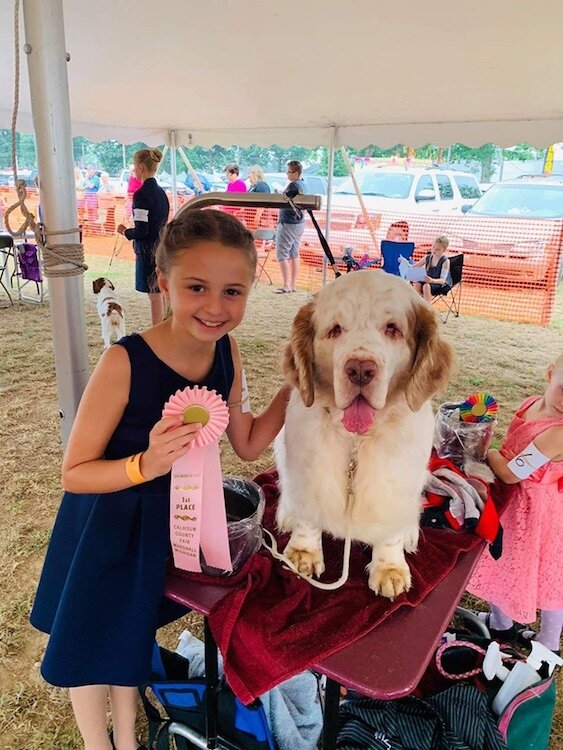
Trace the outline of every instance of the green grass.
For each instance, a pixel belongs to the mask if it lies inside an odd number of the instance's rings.
[[[46,639],[28,625],[28,615],[59,500],[61,451],[49,305],[25,305],[1,309],[2,333],[0,340],[0,428],[2,436],[0,501],[2,509],[0,516],[0,749],[5,750],[68,750],[81,746],[66,691],[49,688],[39,676],[39,666]],[[562,350],[563,288],[559,288],[553,326],[542,328],[469,317],[451,318],[442,330],[456,350],[460,370],[434,404],[462,399],[477,389],[490,391],[499,401],[500,411],[496,442],[503,433],[516,406],[528,395],[542,390],[544,368]],[[262,410],[282,380],[279,365],[280,348],[287,339],[294,314],[307,299],[307,293],[275,296],[268,285],[259,284],[252,294],[246,318],[236,333],[243,354],[254,411]],[[117,258],[108,271],[108,257],[89,256],[84,289],[89,360],[92,368],[102,352],[100,328],[90,281],[99,276],[110,276],[125,307],[128,333],[148,326],[150,318],[147,297],[133,292],[134,266]],[[252,464],[241,462],[226,443],[221,446],[224,472],[251,477],[270,465],[273,458],[270,450]],[[186,626],[200,634],[201,621],[194,615],[169,627],[159,636],[164,644],[174,647],[177,634]],[[550,750],[563,747],[563,710],[558,702]]]

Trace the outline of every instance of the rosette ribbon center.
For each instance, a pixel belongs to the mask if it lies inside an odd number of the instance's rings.
[[[484,392],[478,392],[468,397],[464,402],[460,404],[460,421],[472,423],[487,422],[492,422],[496,420],[498,411],[498,404],[493,396]]]
[[[208,565],[228,571],[232,571],[218,441],[228,425],[229,413],[225,401],[213,390],[198,386],[178,390],[164,406],[163,416],[178,416],[184,424],[199,423],[203,425],[190,445],[188,452],[173,463],[171,474],[170,509],[170,532],[174,563],[177,568],[194,572],[201,572],[200,548]]]

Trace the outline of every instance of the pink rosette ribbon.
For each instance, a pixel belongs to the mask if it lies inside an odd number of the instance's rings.
[[[177,568],[194,572],[201,572],[200,557],[200,547],[208,565],[228,571],[232,571],[218,441],[228,425],[229,415],[226,403],[216,392],[205,387],[194,386],[177,391],[164,406],[163,416],[177,416],[185,423],[201,423],[202,427],[190,445],[188,452],[172,464],[170,503],[170,532],[174,563]]]

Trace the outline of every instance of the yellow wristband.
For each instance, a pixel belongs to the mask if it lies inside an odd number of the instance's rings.
[[[131,456],[126,459],[125,466],[127,476],[132,483],[139,484],[148,481],[142,474],[140,470],[140,459],[143,454],[142,452]]]

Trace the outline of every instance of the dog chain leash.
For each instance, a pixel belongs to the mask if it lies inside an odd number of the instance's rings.
[[[278,551],[277,543],[274,537],[268,529],[263,528],[263,533],[268,536],[263,536],[262,544],[271,554],[274,558],[281,561],[285,567],[313,586],[325,590],[334,590],[343,586],[348,581],[351,545],[351,533],[347,527],[344,543],[342,573],[339,579],[331,583],[324,583],[316,580],[300,572],[294,564],[282,553]],[[346,504],[346,514],[349,519],[354,503],[354,480],[357,467],[357,443],[354,441],[349,460],[347,471]]]
[[[113,249],[108,266],[108,271],[112,264],[114,258],[118,257],[121,251],[123,244],[124,239],[122,234],[117,233]]]

